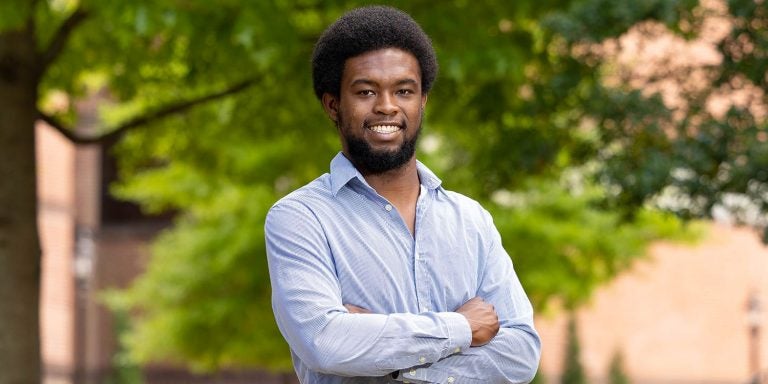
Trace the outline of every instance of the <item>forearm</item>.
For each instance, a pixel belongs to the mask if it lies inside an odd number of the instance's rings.
[[[416,383],[448,383],[459,384],[466,383],[470,384],[507,383],[527,383],[531,381],[537,370],[540,356],[540,341],[538,336],[532,328],[524,326],[509,328],[502,328],[491,342],[482,346],[468,348],[440,360],[433,364],[417,366],[400,371],[398,380]]]
[[[375,314],[351,314],[343,312],[336,312],[327,316],[327,321],[315,319],[316,325],[312,322],[301,325],[294,323],[297,316],[279,316],[278,322],[294,352],[313,370],[318,372],[343,376],[383,376],[397,370],[417,365],[434,363],[447,356],[457,349],[465,348],[469,345],[471,334],[462,316],[454,313],[404,314],[381,315]]]

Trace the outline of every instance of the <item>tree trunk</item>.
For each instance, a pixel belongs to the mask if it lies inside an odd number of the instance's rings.
[[[37,91],[40,75],[40,58],[35,49],[35,38],[30,30],[4,32],[0,34],[0,384],[27,384],[40,382],[39,304],[41,252],[38,238],[35,151],[35,130]]]

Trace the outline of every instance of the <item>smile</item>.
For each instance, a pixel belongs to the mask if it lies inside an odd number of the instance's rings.
[[[391,134],[401,129],[398,125],[374,125],[367,128],[371,130],[371,131],[382,134]]]

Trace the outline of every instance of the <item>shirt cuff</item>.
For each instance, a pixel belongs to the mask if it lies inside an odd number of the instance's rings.
[[[413,384],[431,383],[452,384],[487,384],[487,380],[481,380],[470,378],[440,370],[427,367],[428,368],[415,368],[408,370],[402,370],[400,375],[396,380],[404,383]]]
[[[463,315],[453,312],[442,312],[437,314],[441,319],[446,328],[448,337],[445,345],[441,354],[441,359],[460,352],[470,347],[472,338],[471,328],[467,319]],[[425,368],[427,366],[415,366],[411,368],[393,372],[392,379],[406,383],[453,383],[459,376],[451,376],[442,371]],[[475,383],[474,381],[462,378],[464,380],[456,383],[485,384],[480,382]]]
[[[465,316],[455,312],[445,312],[441,314],[444,320],[448,330],[449,342],[447,354],[443,357],[461,352],[463,350],[470,347],[472,339],[472,335],[471,328],[468,321]]]

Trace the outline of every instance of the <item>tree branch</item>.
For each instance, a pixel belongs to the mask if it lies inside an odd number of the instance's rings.
[[[82,139],[75,132],[72,128],[65,125],[60,121],[53,116],[44,113],[38,109],[37,112],[38,118],[46,123],[55,129],[72,142],[80,145]]]
[[[112,129],[107,133],[101,135],[88,137],[79,135],[70,127],[68,127],[53,116],[48,115],[38,110],[38,117],[53,127],[74,144],[100,144],[117,138],[128,131],[145,125],[161,119],[170,115],[183,112],[201,104],[235,94],[244,90],[250,87],[256,83],[256,79],[249,79],[233,85],[223,90],[187,100],[174,103],[165,106],[141,116],[136,117]]]
[[[61,24],[53,36],[48,46],[42,54],[42,68],[45,69],[58,58],[70,36],[77,26],[87,18],[88,12],[80,8],[78,8]]]
[[[28,33],[34,34],[36,31],[36,23],[35,18],[36,14],[36,10],[39,0],[30,0],[28,4],[30,12],[27,18],[26,23],[26,28]]]

